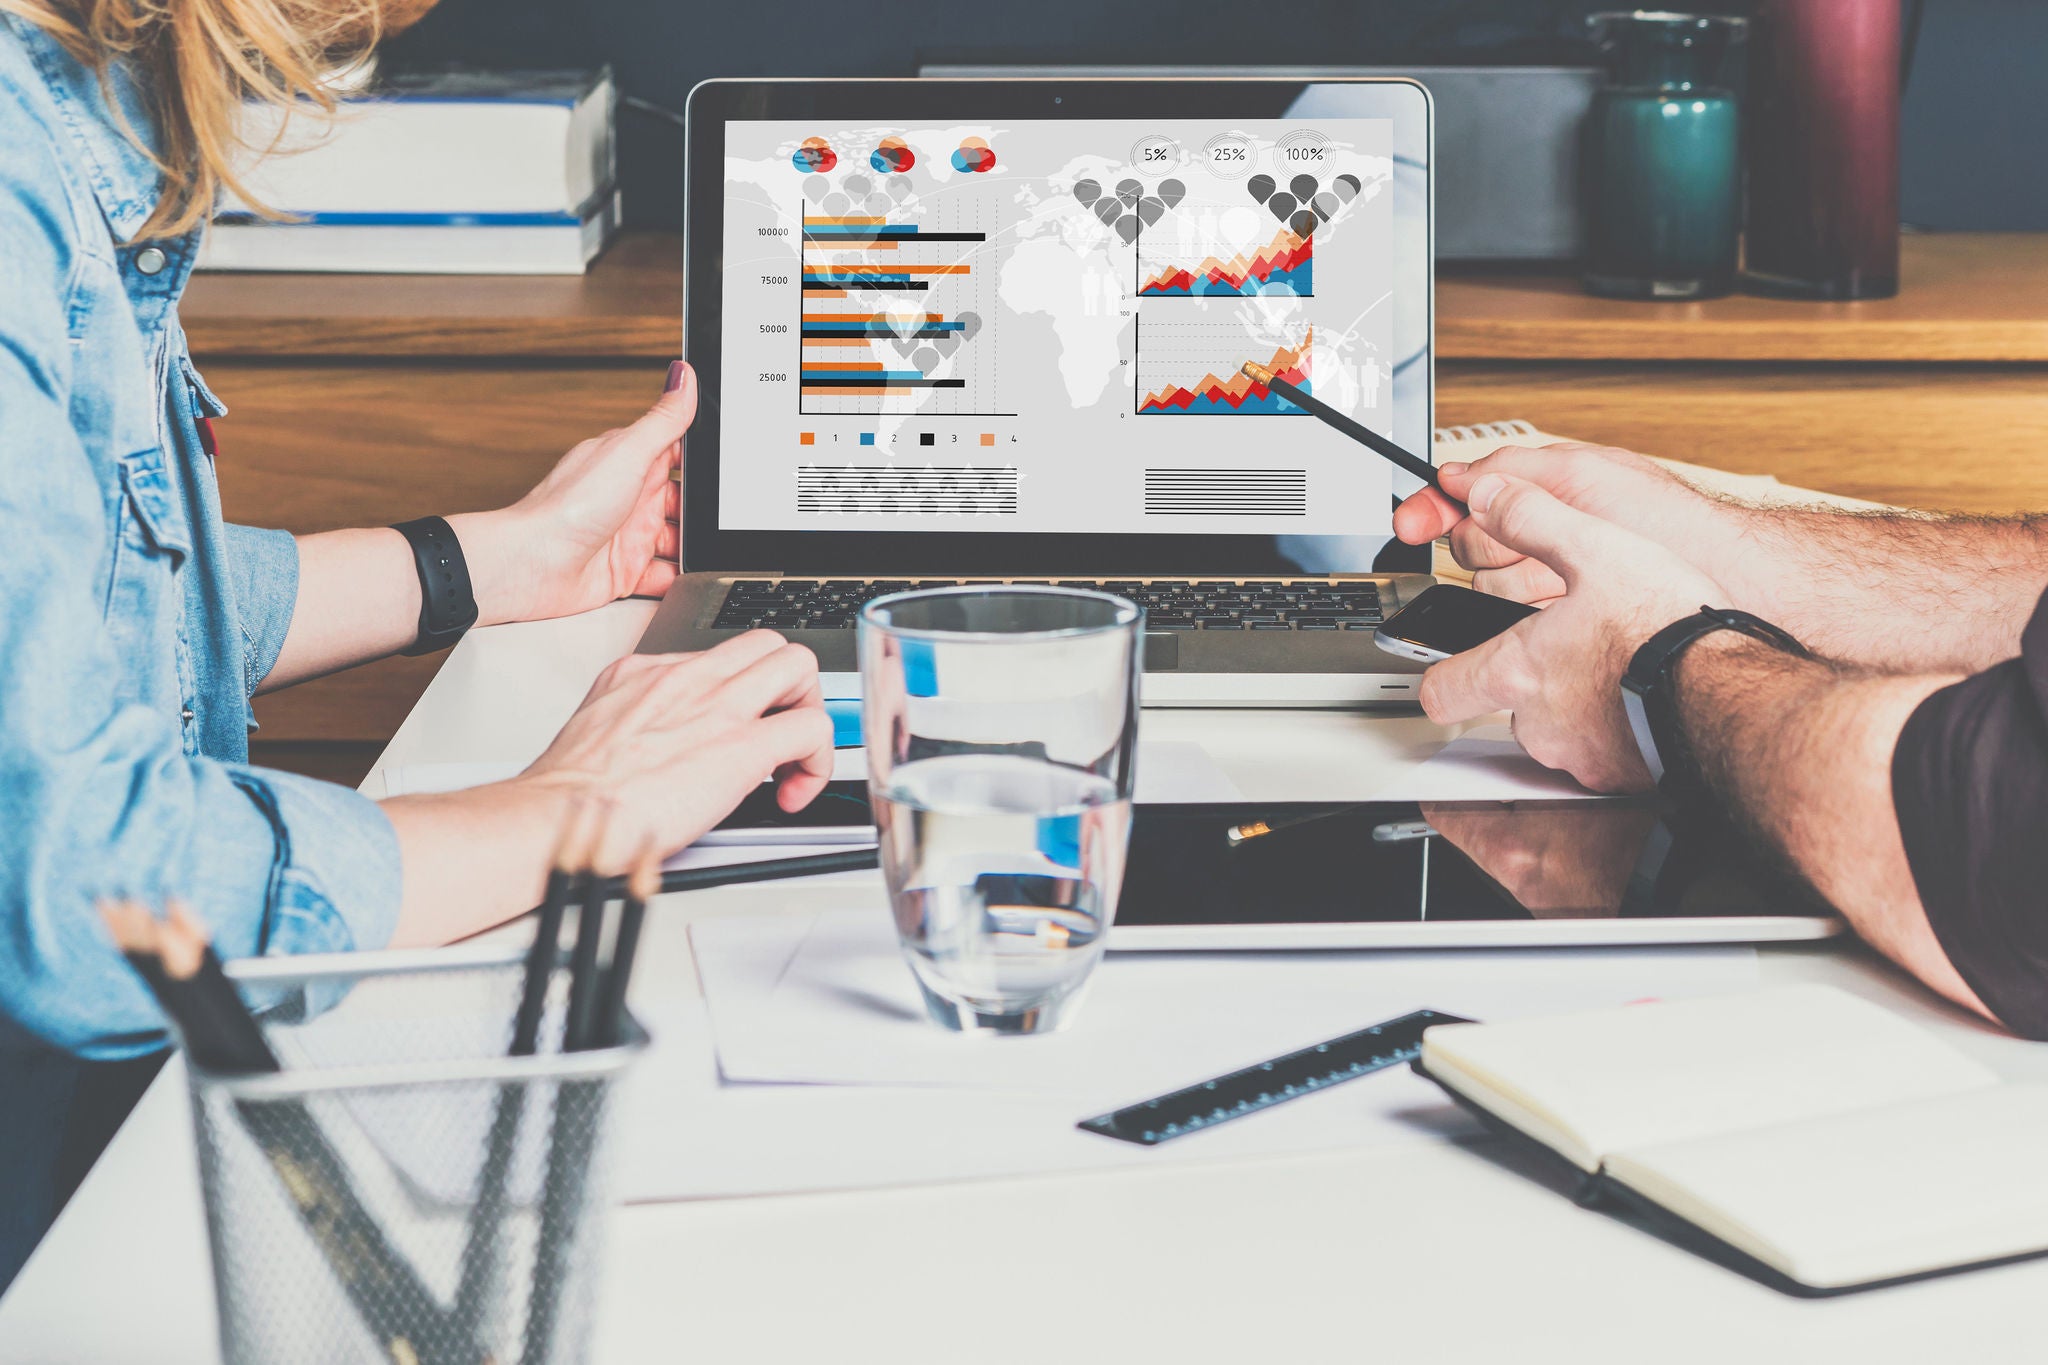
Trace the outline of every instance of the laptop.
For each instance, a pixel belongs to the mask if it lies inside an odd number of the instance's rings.
[[[748,628],[773,628],[818,654],[827,696],[858,696],[854,625],[866,601],[925,585],[1046,582],[1115,592],[1147,609],[1143,698],[1147,706],[1412,706],[1423,666],[1376,649],[1372,629],[1429,585],[1429,551],[1392,538],[1391,510],[1418,482],[1242,373],[1256,361],[1413,451],[1428,452],[1432,422],[1431,103],[1422,85],[1398,79],[710,80],[688,102],[685,340],[702,395],[683,473],[683,570],[640,642],[641,652],[697,651]]]

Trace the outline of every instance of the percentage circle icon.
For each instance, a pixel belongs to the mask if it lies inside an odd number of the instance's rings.
[[[1179,141],[1163,136],[1147,136],[1134,143],[1130,153],[1130,166],[1142,172],[1165,173],[1177,170],[1184,164],[1184,153]]]
[[[1275,144],[1275,155],[1278,166],[1289,172],[1308,170],[1312,171],[1329,162],[1329,144],[1325,135],[1313,129],[1302,129],[1288,133]]]
[[[1250,139],[1236,134],[1222,134],[1211,139],[1205,144],[1202,158],[1212,174],[1222,179],[1239,180],[1252,172],[1256,161],[1256,151]]]

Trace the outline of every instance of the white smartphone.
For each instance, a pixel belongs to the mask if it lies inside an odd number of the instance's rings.
[[[1373,639],[1382,650],[1397,656],[1434,663],[1469,650],[1506,630],[1538,609],[1455,585],[1437,584],[1429,588],[1377,628]]]

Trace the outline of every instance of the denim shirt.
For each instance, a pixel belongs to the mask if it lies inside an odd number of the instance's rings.
[[[394,928],[400,890],[396,836],[377,805],[342,787],[248,766],[249,700],[276,660],[290,624],[298,589],[298,551],[290,534],[223,524],[215,474],[198,422],[226,411],[194,370],[176,311],[199,236],[134,242],[158,197],[158,172],[122,128],[150,137],[150,118],[129,74],[118,65],[102,80],[25,19],[0,14],[0,1017],[84,1056],[124,1056],[164,1045],[164,1020],[105,934],[94,899],[117,894],[190,903],[224,957],[381,947]]]

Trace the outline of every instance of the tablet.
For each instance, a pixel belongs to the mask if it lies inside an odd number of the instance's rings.
[[[1135,815],[1124,887],[1108,945],[1114,951],[1566,946],[1778,941],[1823,938],[1842,932],[1843,922],[1804,887],[1753,856],[1730,830],[1669,819],[1647,800],[1579,800],[1505,803],[1400,803],[1139,806]]]

